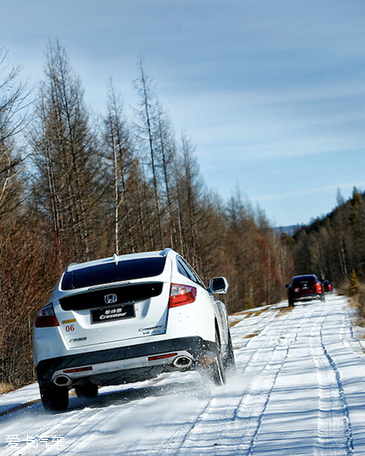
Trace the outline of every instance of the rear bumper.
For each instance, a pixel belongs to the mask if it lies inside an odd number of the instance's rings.
[[[160,341],[144,344],[83,353],[48,359],[39,362],[36,368],[37,377],[39,382],[47,382],[52,381],[59,375],[67,376],[70,380],[69,386],[73,384],[81,383],[86,379],[100,385],[117,384],[154,377],[173,364],[174,359],[180,356],[186,356],[191,359],[191,365],[204,364],[204,358],[214,359],[218,353],[216,344],[198,337],[186,337]],[[163,354],[173,355],[165,358],[149,359]]]
[[[292,300],[295,301],[306,301],[316,299],[322,299],[323,295],[324,294],[316,293],[309,293],[300,295],[302,294],[295,295],[297,294],[292,295]]]

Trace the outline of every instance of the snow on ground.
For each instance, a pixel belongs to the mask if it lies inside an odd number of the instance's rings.
[[[39,398],[37,385],[30,385],[17,391],[0,396],[0,455],[18,455],[153,455],[278,455],[282,456],[303,455],[334,456],[365,455],[365,359],[364,348],[351,325],[353,315],[346,299],[335,294],[327,297],[325,303],[313,302],[297,305],[292,309],[287,308],[285,302],[232,316],[232,336],[235,352],[237,371],[224,387],[215,387],[205,384],[197,372],[165,374],[152,381],[116,387],[101,388],[98,398],[85,400],[71,396],[69,410],[61,413],[47,414],[40,403],[29,403]],[[23,409],[18,406],[28,403]]]

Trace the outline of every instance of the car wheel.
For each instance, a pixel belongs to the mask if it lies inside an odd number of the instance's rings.
[[[82,398],[94,398],[98,396],[98,385],[90,383],[89,384],[77,386],[76,385],[75,390],[77,397]]]
[[[225,367],[224,366],[221,353],[221,349],[218,334],[216,334],[216,338],[217,354],[215,359],[208,367],[209,371],[208,373],[211,380],[215,385],[220,386],[224,385],[226,381]]]
[[[228,339],[228,354],[226,358],[224,359],[223,364],[224,368],[228,375],[232,375],[234,374],[236,370],[235,365],[235,360],[234,355],[232,342],[230,333],[229,332]]]
[[[57,386],[52,383],[48,382],[40,382],[39,385],[40,393],[43,406],[46,411],[63,411],[67,409],[69,403],[69,399],[68,388],[63,386]]]
[[[290,307],[294,307],[294,300],[291,298],[289,298],[288,301],[288,306]]]
[[[222,358],[220,354],[218,354],[216,358],[208,367],[208,374],[210,379],[216,386],[220,386],[224,385],[226,381],[226,377],[224,368]]]

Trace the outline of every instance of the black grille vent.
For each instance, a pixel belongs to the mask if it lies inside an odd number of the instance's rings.
[[[112,304],[118,304],[131,303],[148,299],[160,295],[162,291],[163,283],[150,283],[146,284],[140,284],[118,287],[109,287],[105,289],[78,294],[60,299],[60,305],[63,310],[82,310],[110,306],[110,303],[106,303],[104,299],[105,296],[116,295],[116,299]]]

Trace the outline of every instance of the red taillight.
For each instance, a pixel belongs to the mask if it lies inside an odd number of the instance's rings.
[[[35,320],[35,327],[50,327],[59,326],[59,324],[54,312],[53,306],[54,305],[50,304],[41,309],[37,314]]]
[[[170,296],[169,301],[169,308],[185,305],[194,302],[196,297],[196,288],[188,285],[171,284]]]

